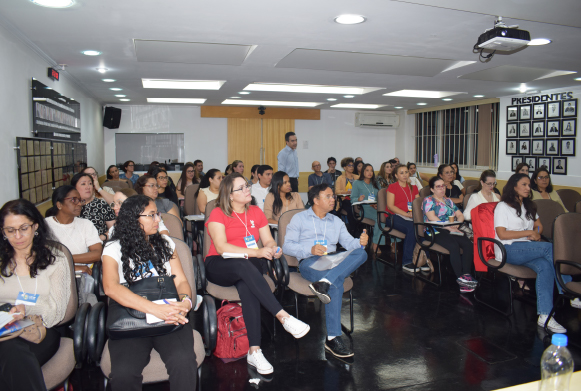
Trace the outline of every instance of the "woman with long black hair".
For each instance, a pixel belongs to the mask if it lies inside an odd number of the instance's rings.
[[[167,369],[171,390],[190,390],[196,379],[197,372],[192,328],[186,316],[192,307],[190,286],[183,271],[174,243],[168,236],[159,234],[158,229],[161,218],[154,201],[143,195],[136,195],[125,200],[121,206],[112,237],[106,244],[103,253],[103,286],[106,295],[123,306],[153,315],[169,324],[184,325],[181,329],[165,335],[153,337],[108,340],[111,360],[111,385],[113,390],[142,390],[142,371],[149,361],[151,350],[155,349],[160,355]],[[156,304],[130,291],[127,287],[144,277],[175,276],[174,281],[180,300],[166,304]]]
[[[304,209],[304,205],[298,192],[292,192],[290,178],[284,171],[278,171],[273,175],[269,192],[265,199],[264,208],[264,212],[269,223],[272,224],[277,224],[280,217],[284,212],[295,209]]]
[[[210,169],[204,176],[195,194],[197,204],[199,209],[202,214],[205,214],[205,210],[207,203],[217,198],[218,197],[220,184],[223,178],[222,173],[217,169]]]
[[[157,197],[161,198],[165,198],[171,201],[176,205],[179,205],[177,194],[169,183],[169,178],[167,172],[163,168],[159,167],[154,167],[149,170],[147,175],[152,178],[155,178],[159,187],[158,188],[158,193]]]
[[[190,163],[186,163],[182,171],[180,178],[177,183],[176,191],[178,199],[185,197],[185,191],[186,187],[196,183],[200,183],[199,173],[195,168],[194,164]]]

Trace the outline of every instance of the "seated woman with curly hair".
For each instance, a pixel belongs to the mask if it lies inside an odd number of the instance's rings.
[[[154,315],[169,324],[184,325],[181,329],[168,334],[152,337],[109,340],[109,346],[111,361],[111,385],[113,390],[132,390],[141,389],[143,368],[148,364],[151,350],[155,349],[160,355],[167,369],[171,390],[189,390],[196,381],[197,368],[194,350],[193,330],[186,317],[192,307],[190,286],[183,271],[174,243],[169,237],[158,233],[159,223],[161,219],[155,204],[148,196],[136,195],[126,199],[121,206],[112,237],[105,247],[103,253],[103,287],[106,295],[123,306]],[[181,301],[173,302],[169,304],[156,304],[130,291],[128,287],[143,277],[156,276],[174,276],[174,282]]]

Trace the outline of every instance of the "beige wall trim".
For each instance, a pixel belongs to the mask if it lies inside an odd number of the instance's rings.
[[[248,107],[214,106],[200,106],[201,110],[201,117],[206,118],[253,118],[276,119],[290,119],[313,120],[320,120],[320,109],[304,109],[277,107],[267,107],[263,116],[259,114],[258,106]]]
[[[471,106],[476,106],[501,102],[499,98],[490,98],[488,99],[484,99],[472,101],[443,105],[429,108],[408,110],[406,114],[413,114],[429,112],[450,109]]]

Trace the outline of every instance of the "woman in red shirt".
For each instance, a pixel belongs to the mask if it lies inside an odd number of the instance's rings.
[[[266,269],[266,259],[280,258],[282,253],[271,235],[267,219],[260,208],[250,205],[251,200],[250,185],[240,173],[234,173],[222,179],[215,207],[205,225],[212,240],[208,254],[205,259],[206,276],[209,281],[223,287],[235,286],[239,294],[250,347],[247,358],[248,364],[254,366],[260,374],[269,374],[273,372],[273,367],[265,358],[260,350],[261,330],[260,304],[283,324],[284,328],[296,338],[302,338],[311,329],[308,325],[289,315],[275,298],[263,276]],[[223,258],[224,253],[246,254],[247,258]],[[259,249],[257,244],[260,239],[264,246]]]
[[[400,165],[395,167],[393,174],[398,181],[387,187],[387,206],[386,210],[389,214],[393,214],[393,228],[405,234],[406,238],[403,241],[404,250],[402,260],[403,269],[414,271],[413,256],[414,248],[416,243],[415,238],[412,211],[412,206],[413,200],[419,196],[417,186],[408,184],[409,172],[406,165]],[[391,226],[391,222],[388,218],[385,225]]]

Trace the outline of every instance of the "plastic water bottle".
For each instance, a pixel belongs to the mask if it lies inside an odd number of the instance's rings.
[[[435,154],[434,157],[434,167],[438,167],[439,166],[438,155],[439,154]]]
[[[568,391],[570,380],[574,366],[572,355],[566,347],[568,340],[566,335],[562,334],[553,334],[551,344],[544,352],[541,358],[541,382],[539,387],[539,391]]]

